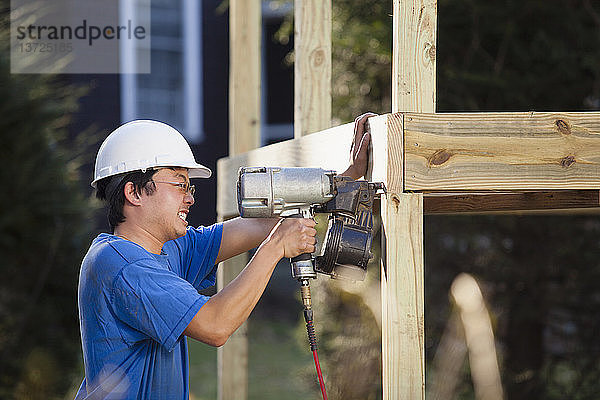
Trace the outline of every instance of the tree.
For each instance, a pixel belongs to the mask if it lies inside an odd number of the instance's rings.
[[[0,248],[3,258],[0,274],[0,398],[50,399],[63,397],[80,366],[80,352],[76,298],[77,277],[80,263],[92,231],[88,221],[95,209],[94,203],[84,196],[77,168],[87,149],[83,144],[90,136],[83,135],[74,140],[68,140],[66,129],[80,91],[43,76],[11,74],[9,61],[8,18],[8,1],[1,1],[0,6],[3,10],[0,25],[0,132],[2,145],[0,149],[0,181],[3,187],[0,193]]]
[[[332,108],[334,118],[340,121],[349,121],[368,110],[377,113],[386,113],[391,111],[391,59],[392,47],[391,34],[392,18],[391,1],[368,1],[334,0],[332,4]]]

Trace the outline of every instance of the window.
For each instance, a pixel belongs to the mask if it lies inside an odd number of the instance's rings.
[[[135,119],[154,119],[170,124],[181,132],[190,143],[200,143],[203,138],[202,61],[202,38],[201,34],[202,14],[200,1],[194,0],[181,0],[177,1],[153,0],[151,4],[151,72],[147,74],[121,74],[121,105],[123,122]],[[122,63],[132,62],[128,56],[137,49],[122,49]],[[135,14],[137,10],[133,7],[126,11]]]

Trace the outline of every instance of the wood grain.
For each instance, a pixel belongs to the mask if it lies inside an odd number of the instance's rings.
[[[424,370],[423,295],[423,211],[423,198],[421,194],[404,194],[406,187],[405,176],[405,115],[392,114],[388,118],[385,183],[388,191],[382,204],[386,216],[383,220],[383,228],[388,241],[382,246],[388,253],[383,263],[389,266],[387,279],[382,279],[382,309],[386,310],[382,317],[383,399],[424,399],[425,374]],[[436,109],[436,62],[437,0],[393,0],[392,106],[392,112],[407,112],[434,113]],[[378,152],[374,157],[382,156]]]
[[[294,119],[294,137],[298,138],[308,134],[326,129],[331,126],[331,30],[332,26],[331,11],[331,0],[296,0],[294,7],[294,22],[295,26],[294,39],[294,76],[295,84]]]
[[[261,63],[261,0],[231,0],[230,5],[230,69],[229,92],[229,154],[239,154],[251,150],[260,146],[260,99],[261,83],[260,79]]]
[[[412,111],[417,112],[435,112],[436,96],[436,64],[437,0],[394,0],[392,75],[392,112]]]
[[[596,189],[600,187],[600,112],[562,113],[531,113],[418,114],[405,114],[404,132],[405,136],[405,190],[415,191],[482,190],[513,190]]]
[[[382,301],[382,347],[384,399],[424,399],[425,382],[424,325],[423,237],[423,194],[388,194],[382,201],[383,250],[381,279]]]

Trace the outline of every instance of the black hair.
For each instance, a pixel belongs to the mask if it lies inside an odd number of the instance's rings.
[[[152,181],[152,177],[159,171],[150,169],[144,172],[139,170],[132,172],[115,175],[99,180],[97,183],[96,198],[107,201],[107,215],[110,226],[113,232],[116,227],[121,223],[125,221],[125,217],[123,213],[123,209],[125,202],[124,187],[129,182],[133,183],[136,193],[141,194],[143,189],[146,195],[151,195],[156,189],[155,185],[147,185]]]

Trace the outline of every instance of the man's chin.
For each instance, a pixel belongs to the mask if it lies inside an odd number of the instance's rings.
[[[177,239],[186,235],[187,231],[187,226],[186,228],[180,229],[178,229],[172,234],[170,239],[168,240],[173,240]]]
[[[185,236],[187,232],[187,229],[188,225],[186,225],[186,227],[180,230],[178,230],[177,234],[178,234],[177,238]]]

